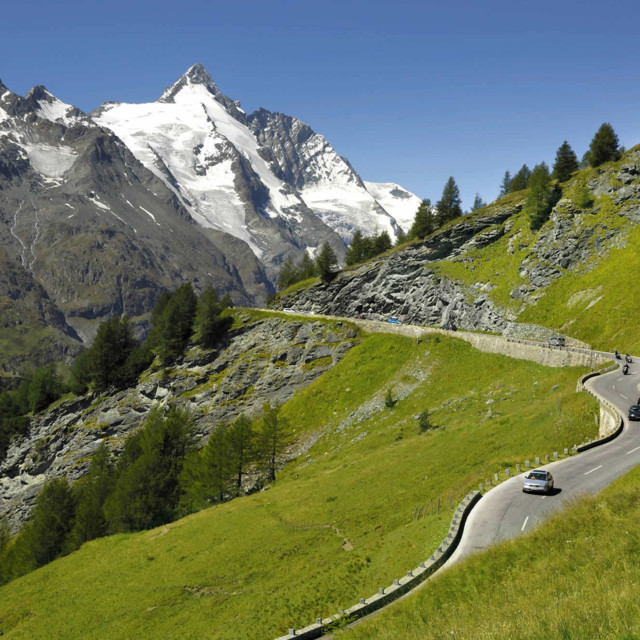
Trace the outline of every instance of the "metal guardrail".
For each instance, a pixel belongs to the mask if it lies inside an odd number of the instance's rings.
[[[465,523],[471,510],[480,499],[482,495],[479,491],[471,491],[461,502],[454,513],[448,533],[436,550],[427,561],[420,563],[418,567],[407,572],[405,576],[396,580],[388,587],[380,588],[379,592],[368,598],[361,598],[359,603],[328,618],[324,619],[319,618],[312,624],[300,629],[289,629],[289,633],[275,640],[313,640],[319,638],[337,628],[347,625],[380,609],[416,588],[443,565],[453,553],[461,539]]]

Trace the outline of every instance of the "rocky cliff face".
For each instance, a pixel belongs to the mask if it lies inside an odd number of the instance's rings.
[[[402,250],[342,272],[329,284],[319,283],[307,289],[280,297],[276,303],[278,307],[292,307],[299,311],[325,313],[346,317],[362,317],[382,321],[392,316],[410,324],[439,325],[452,321],[461,328],[487,330],[502,332],[509,322],[482,291],[475,291],[447,277],[440,276],[431,264],[444,259],[463,255],[471,249],[487,246],[501,237],[504,232],[503,223],[521,210],[521,205],[513,207],[498,207],[486,215],[470,217],[452,226],[433,237]]]
[[[386,228],[393,236],[400,226],[378,201],[384,199],[404,215],[418,199],[396,185],[376,185],[374,197],[348,162],[339,156],[324,138],[294,118],[262,110],[247,116],[238,103],[222,94],[202,65],[194,65],[154,103],[138,105],[107,103],[89,115],[61,101],[39,85],[22,98],[0,84],[0,338],[10,345],[0,364],[11,374],[50,360],[71,360],[84,343],[90,342],[99,324],[111,315],[127,313],[142,327],[161,292],[191,280],[198,290],[210,285],[221,293],[229,292],[237,305],[261,305],[272,293],[281,265],[288,256],[298,261],[328,240],[341,260],[349,238],[358,226],[368,234]]]
[[[29,433],[13,441],[5,459],[0,465],[0,517],[5,515],[14,529],[24,522],[39,490],[47,479],[61,477],[74,481],[86,473],[92,453],[106,437],[115,454],[119,452],[128,434],[142,425],[152,406],[176,403],[191,410],[196,418],[197,438],[204,441],[219,422],[232,420],[241,414],[258,417],[265,402],[283,403],[334,365],[359,341],[356,329],[336,322],[255,316],[248,313],[239,315],[242,326],[231,332],[225,345],[209,352],[193,348],[181,364],[170,371],[163,370],[150,374],[134,388],[101,397],[90,395],[62,401],[45,413],[32,418]]]
[[[640,223],[640,147],[627,153],[620,162],[581,172],[564,186],[563,195],[551,213],[549,221],[537,232],[531,232],[523,207],[524,194],[514,194],[475,213],[461,218],[424,241],[342,272],[329,284],[317,283],[309,288],[278,297],[275,307],[383,320],[393,315],[404,322],[439,326],[452,322],[459,328],[490,331],[512,336],[546,339],[554,330],[519,321],[528,309],[545,305],[545,292],[559,278],[571,279],[593,269],[606,259],[611,249],[626,246],[630,232]],[[596,304],[600,298],[592,297],[591,303]]]
[[[75,354],[83,342],[90,341],[99,323],[113,314],[126,314],[135,319],[148,313],[163,290],[175,288],[185,281],[192,281],[199,287],[211,285],[221,292],[230,292],[237,304],[250,304],[267,296],[273,290],[259,261],[247,246],[234,246],[233,253],[217,248],[225,243],[222,231],[214,238],[195,223],[188,211],[163,182],[143,167],[117,137],[74,108],[61,102],[41,87],[34,88],[24,99],[0,86],[0,263],[0,328],[9,346],[2,364],[15,372],[26,360],[30,365]],[[231,237],[230,245],[240,245]]]

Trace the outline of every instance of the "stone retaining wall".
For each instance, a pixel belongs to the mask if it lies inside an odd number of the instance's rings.
[[[585,384],[588,379],[616,369],[618,365],[614,363],[608,367],[599,371],[587,374],[581,377],[577,386],[577,391],[585,391],[594,397],[600,404],[600,422],[599,439],[584,444],[576,448],[578,453],[585,451],[610,441],[617,437],[624,430],[624,420],[618,409],[586,386]]]
[[[610,361],[610,357],[601,353],[578,347],[553,347],[544,343],[505,337],[504,336],[463,331],[449,331],[437,328],[424,327],[415,325],[401,325],[369,320],[353,319],[349,321],[368,332],[376,332],[393,333],[418,339],[426,335],[437,334],[464,340],[480,351],[505,355],[510,357],[532,361],[542,365],[553,367],[576,366],[586,366],[593,369],[601,366]]]

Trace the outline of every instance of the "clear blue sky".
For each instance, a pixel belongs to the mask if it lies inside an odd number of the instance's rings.
[[[536,2],[481,0],[450,2],[391,0],[228,0],[136,1],[25,0],[3,4],[0,32],[0,77],[8,88],[22,95],[39,83],[63,100],[89,112],[107,100],[134,102],[153,101],[194,63],[201,61],[223,93],[240,101],[247,112],[260,107],[298,117],[327,138],[340,155],[346,156],[365,180],[398,182],[420,196],[438,200],[448,176],[455,176],[466,208],[478,192],[487,201],[495,199],[505,170],[517,171],[522,164],[553,163],[557,148],[566,138],[581,158],[598,126],[609,121],[626,147],[640,143],[640,1],[621,0],[613,4],[557,0]]]

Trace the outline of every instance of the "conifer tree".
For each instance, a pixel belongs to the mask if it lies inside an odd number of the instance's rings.
[[[500,188],[499,197],[503,197],[509,193],[510,193],[511,176],[509,171],[506,171],[503,178]]]
[[[28,547],[33,555],[33,563],[35,567],[42,566],[55,559],[65,548],[65,542],[72,525],[75,511],[75,502],[70,487],[65,479],[56,478],[46,482],[36,498],[36,502],[24,533]]]
[[[345,261],[348,266],[353,265],[364,261],[363,251],[364,245],[364,238],[360,229],[357,229],[354,233],[345,255]]]
[[[49,404],[57,399],[62,394],[63,386],[57,374],[55,365],[51,363],[38,368],[34,373],[29,385],[28,396],[29,409],[34,413],[46,408]]]
[[[272,406],[268,403],[264,403],[263,408],[264,413],[260,424],[258,436],[258,450],[263,467],[269,481],[275,481],[276,477],[276,468],[278,460],[290,442],[291,438],[291,430],[287,420],[280,415],[280,408],[278,405]]]
[[[291,256],[287,256],[284,261],[279,273],[278,278],[277,285],[279,289],[284,290],[296,282],[300,279],[298,271],[295,266]]]
[[[236,488],[240,489],[242,485],[242,480],[247,466],[253,457],[255,449],[255,434],[253,430],[253,425],[250,419],[244,415],[240,415],[230,426],[227,433],[228,441],[229,460],[231,469],[235,477]]]
[[[547,166],[544,162],[534,167],[529,180],[529,191],[526,196],[524,209],[529,218],[530,224],[530,228],[535,231],[541,227],[549,218],[551,211],[561,196],[561,191],[557,184],[553,186],[550,185],[551,177]]]
[[[137,345],[130,320],[126,315],[121,318],[114,315],[106,322],[99,326],[96,337],[87,357],[91,378],[99,390],[104,390],[111,386],[121,387],[128,382],[126,367],[127,360]]]
[[[392,248],[392,243],[388,233],[385,229],[375,236],[373,240],[374,250],[374,255],[379,255]]]
[[[316,265],[307,252],[306,251],[297,266],[297,270],[298,278],[304,280],[315,277],[317,273]]]
[[[218,294],[211,286],[207,286],[198,300],[197,305],[194,326],[197,342],[207,348],[211,348],[215,346],[228,328],[231,322],[231,318],[220,318],[224,307],[218,299]]]
[[[107,534],[108,528],[107,521],[103,509],[106,500],[113,488],[114,470],[110,451],[104,439],[93,455],[87,475],[73,486],[77,501],[77,506],[71,536],[74,549],[88,541]]]
[[[565,140],[557,151],[552,173],[552,177],[562,183],[568,181],[571,175],[579,169],[577,157],[575,153],[567,141]]]
[[[411,239],[417,238],[421,240],[431,234],[435,229],[435,220],[430,199],[423,199],[418,208],[412,225],[408,233],[408,237]]]
[[[323,282],[327,282],[331,281],[334,275],[334,268],[338,262],[334,251],[327,241],[325,241],[322,246],[319,254],[316,260],[316,265],[318,273]]]
[[[171,406],[165,417],[162,408],[158,407],[151,410],[142,429],[128,438],[117,465],[117,478],[114,489],[105,502],[104,509],[111,531],[133,531],[148,528],[171,521],[176,512],[180,495],[180,477],[185,459],[194,447],[193,429],[195,424],[190,412]]]
[[[202,465],[207,497],[213,502],[222,502],[229,490],[233,473],[231,462],[228,435],[228,426],[225,422],[215,428],[202,452]]]
[[[437,213],[437,221],[439,227],[448,222],[462,215],[461,201],[459,189],[453,177],[450,177],[444,186],[442,196],[436,205]]]
[[[475,211],[482,208],[486,206],[486,202],[482,199],[479,193],[476,193],[474,201],[471,208],[471,212]]]
[[[509,191],[510,193],[523,190],[527,188],[531,172],[527,165],[523,164],[519,171],[514,175],[510,182],[509,187]]]
[[[612,127],[609,123],[603,123],[592,139],[588,153],[588,160],[591,167],[596,167],[606,162],[618,160],[620,156],[619,146],[619,140]]]
[[[407,234],[401,229],[399,229],[396,236],[395,246],[399,246],[406,242],[408,238],[407,239]]]
[[[190,281],[179,287],[171,297],[162,312],[159,323],[159,343],[158,348],[160,357],[164,364],[172,363],[183,354],[193,331],[193,327],[197,306],[197,298]]]

